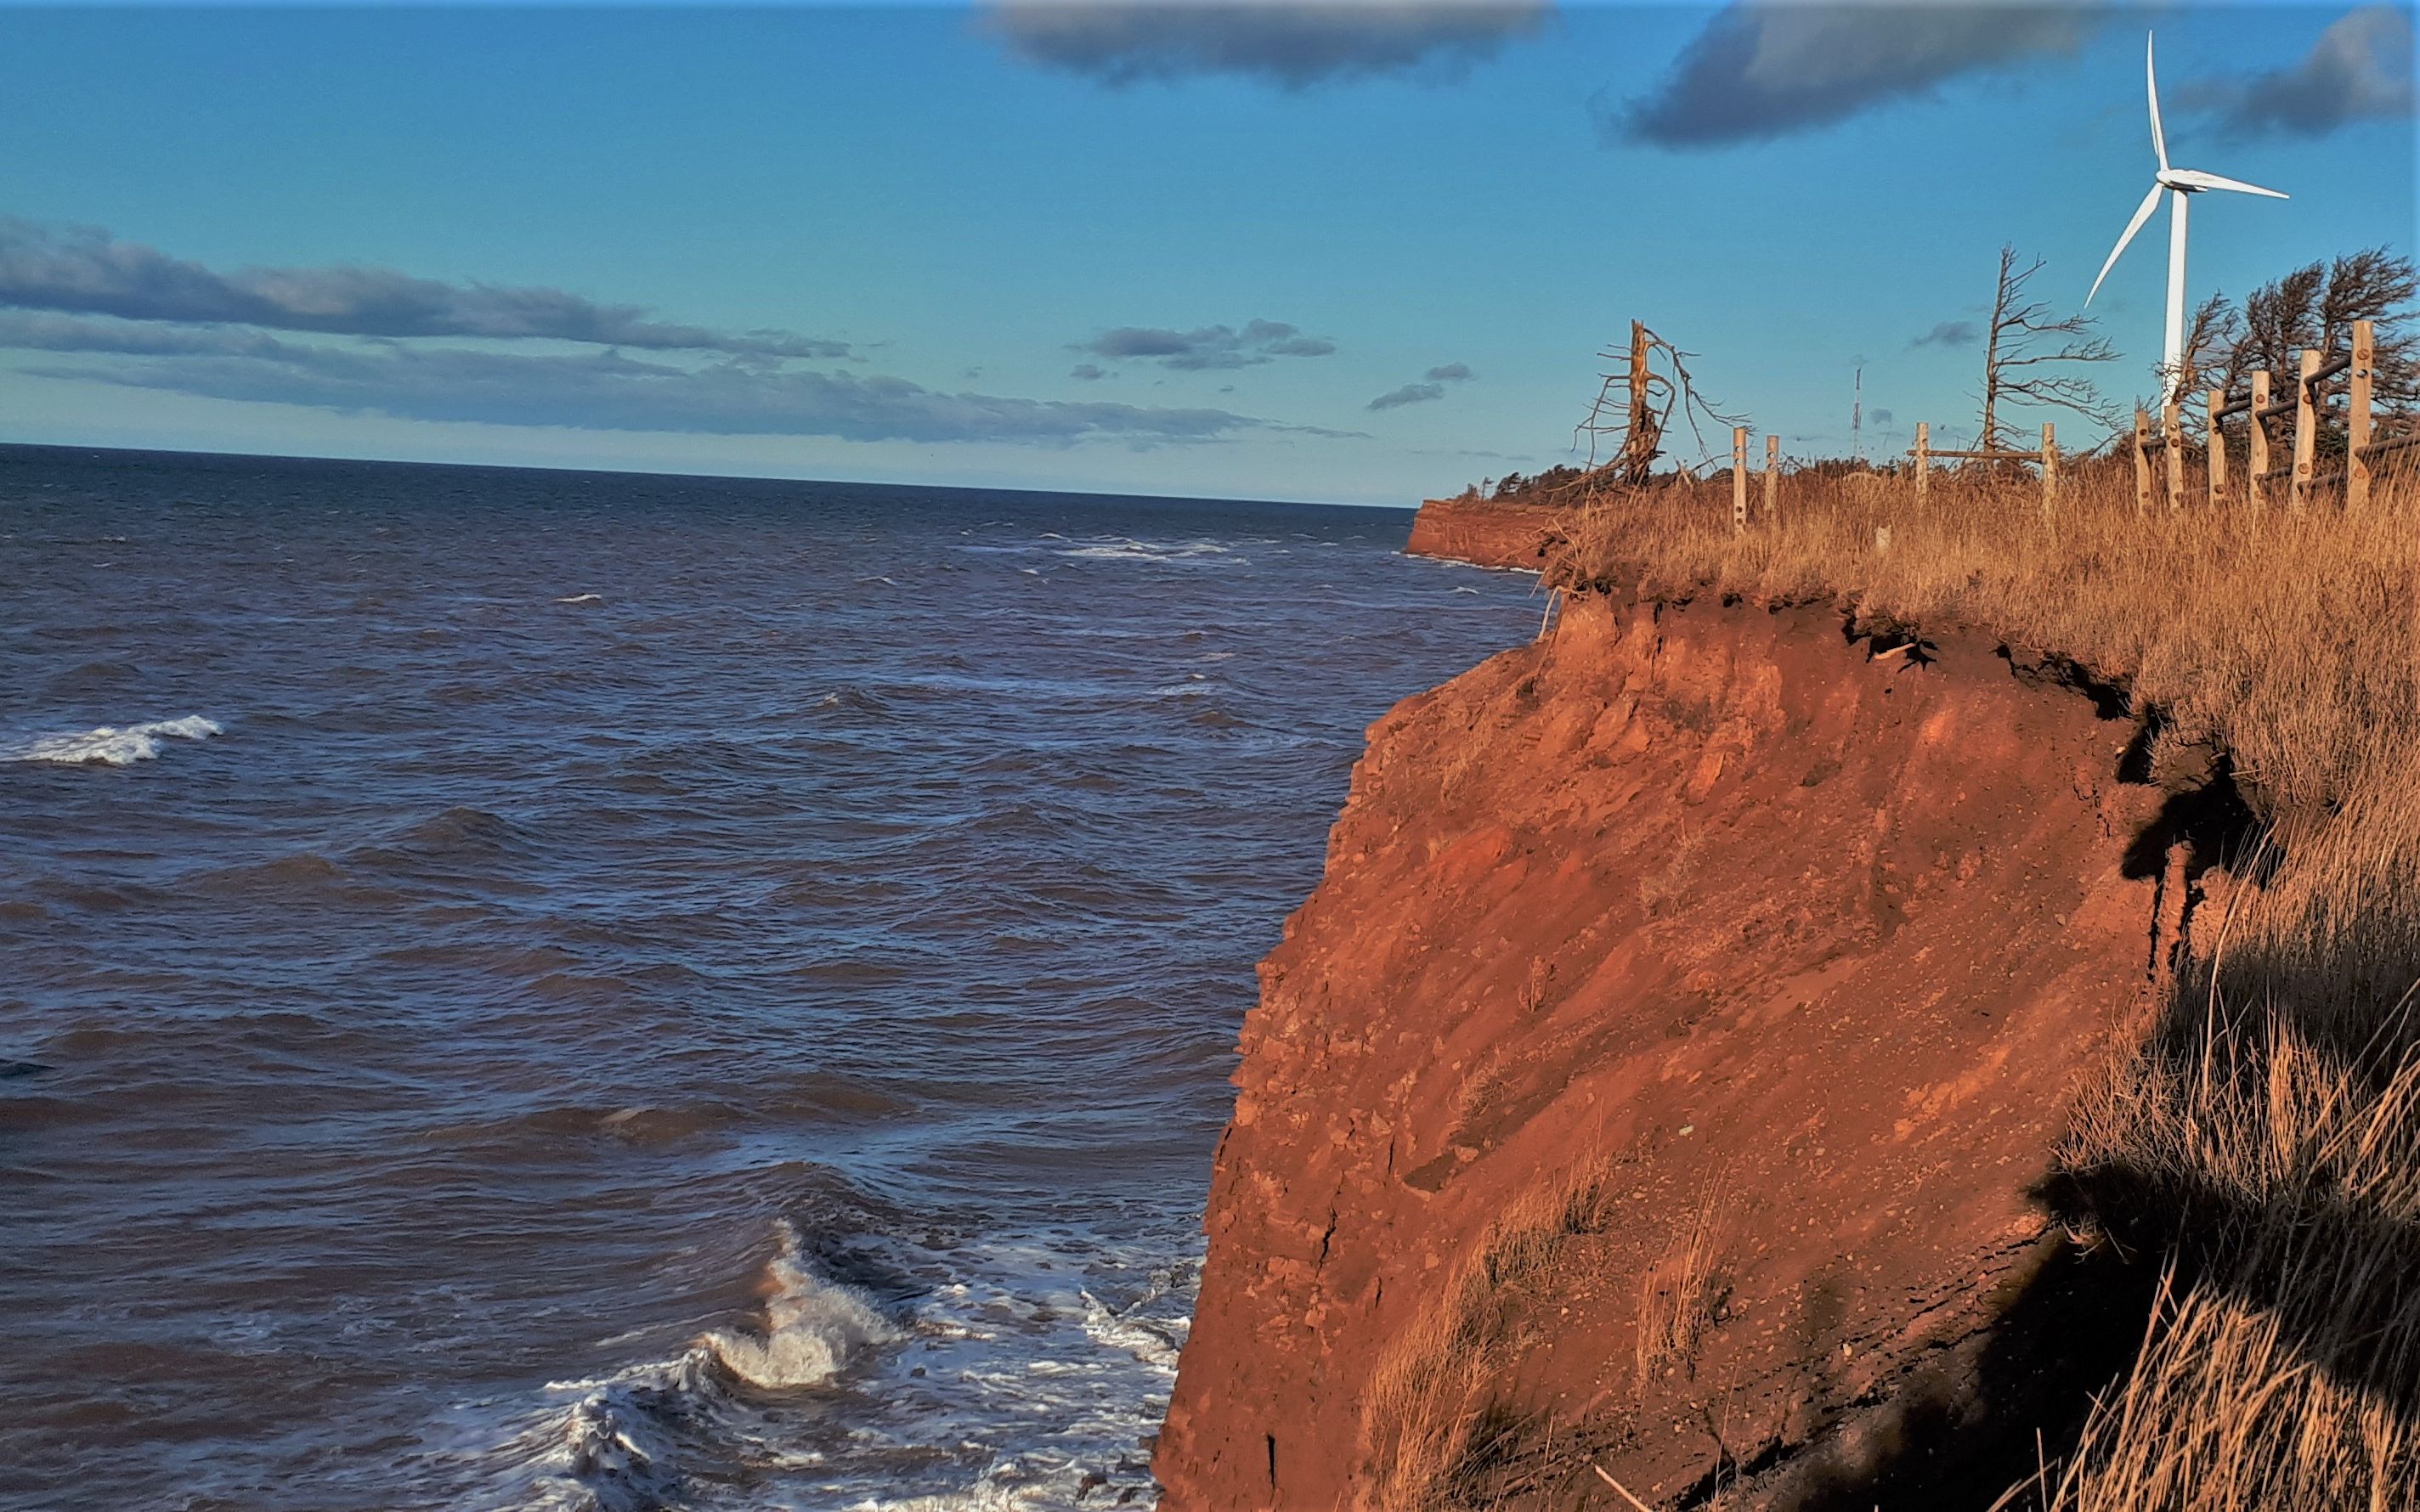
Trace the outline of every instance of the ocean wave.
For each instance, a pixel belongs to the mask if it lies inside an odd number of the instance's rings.
[[[224,733],[220,724],[201,716],[189,716],[127,727],[99,726],[87,731],[36,736],[17,744],[0,747],[0,761],[74,765],[94,764],[122,766],[157,758],[163,738],[202,740]]]
[[[865,688],[851,685],[828,692],[812,706],[817,710],[831,710],[839,713],[889,717],[892,712],[890,704],[877,694]]]
[[[819,1278],[802,1262],[796,1230],[785,1224],[782,1229],[782,1250],[768,1266],[768,1295],[765,1332],[759,1335],[715,1330],[699,1342],[724,1369],[750,1384],[768,1390],[819,1385],[839,1373],[860,1352],[870,1346],[897,1340],[900,1331],[865,1298],[848,1288]]]
[[[1166,564],[1219,565],[1249,565],[1248,560],[1236,555],[1233,547],[1203,539],[1187,542],[1148,542],[1126,537],[1067,548],[1053,553],[1061,557],[1086,560],[1140,562]]]
[[[815,1274],[804,1259],[799,1231],[786,1222],[778,1226],[779,1250],[766,1267],[766,1315],[762,1331],[711,1330],[675,1360],[637,1365],[608,1378],[551,1382],[548,1391],[580,1396],[549,1427],[542,1426],[505,1446],[506,1455],[536,1461],[541,1504],[587,1512],[643,1512],[680,1504],[691,1460],[721,1458],[747,1414],[742,1391],[790,1392],[827,1386],[868,1349],[899,1339],[902,1332],[865,1294]]]

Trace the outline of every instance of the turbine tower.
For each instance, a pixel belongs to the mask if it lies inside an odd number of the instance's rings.
[[[2119,256],[2154,211],[2164,192],[2170,196],[2171,220],[2163,371],[2164,395],[2174,398],[2184,378],[2184,316],[2188,208],[2190,195],[2212,189],[2286,199],[2290,196],[2276,191],[2195,170],[2173,168],[2168,162],[2160,113],[2150,35],[2147,34],[2146,66],[2150,131],[2158,165],[2153,185],[2140,205],[2095,280],[2086,302],[2087,306]]]

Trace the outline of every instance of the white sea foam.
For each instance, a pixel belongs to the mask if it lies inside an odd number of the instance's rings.
[[[756,1510],[813,1504],[863,1512],[1074,1512],[1120,1504],[1145,1512],[1155,1502],[1143,1440],[1162,1415],[1189,1322],[1195,1263],[1166,1260],[1163,1240],[1134,1250],[1094,1235],[979,1244],[946,1252],[877,1244],[876,1251],[930,1284],[912,1305],[895,1312],[813,1270],[797,1231],[784,1225],[765,1273],[767,1299],[760,1327],[707,1333],[682,1353],[598,1378],[550,1383],[554,1403],[489,1450],[525,1512],[661,1512],[745,1466],[756,1489],[713,1504]]]
[[[553,602],[563,605],[583,605],[603,603],[602,595],[591,592],[558,597]]]
[[[864,1347],[896,1340],[899,1330],[863,1297],[845,1287],[815,1276],[801,1261],[796,1231],[785,1225],[782,1230],[782,1250],[767,1267],[771,1292],[767,1304],[766,1328],[761,1336],[716,1330],[699,1341],[730,1373],[760,1388],[784,1388],[819,1384],[832,1378]]]
[[[1159,1318],[1142,1313],[1140,1304],[1130,1304],[1123,1309],[1111,1308],[1087,1290],[1078,1292],[1084,1306],[1083,1327],[1087,1335],[1100,1344],[1127,1352],[1140,1362],[1173,1373],[1189,1327],[1189,1317]],[[1156,1301],[1164,1291],[1153,1294],[1145,1301]]]
[[[675,1359],[637,1365],[605,1378],[551,1381],[548,1393],[575,1397],[568,1406],[520,1430],[495,1453],[535,1475],[529,1505],[555,1512],[652,1512],[677,1499],[694,1454],[737,1453],[759,1467],[813,1468],[823,1462],[819,1452],[784,1451],[751,1428],[773,1425],[796,1408],[751,1407],[734,1392],[742,1387],[780,1390],[828,1384],[866,1348],[900,1338],[901,1330],[862,1294],[814,1274],[805,1262],[798,1232],[785,1223],[779,1229],[779,1251],[767,1267],[768,1300],[762,1331],[718,1330],[706,1334]]]
[[[87,731],[41,735],[10,745],[0,745],[0,761],[75,765],[93,764],[122,766],[157,758],[162,738],[205,739],[224,733],[220,724],[200,716],[190,716],[125,727],[101,726]]]
[[[1233,546],[1206,540],[1184,542],[1150,542],[1128,538],[1114,539],[1073,548],[1053,553],[1063,557],[1086,560],[1137,562],[1168,564],[1218,565],[1249,565],[1247,560],[1235,555]]]

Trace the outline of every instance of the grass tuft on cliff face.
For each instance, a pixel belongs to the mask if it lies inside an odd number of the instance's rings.
[[[2035,656],[2063,659],[2086,682],[2157,721],[2153,758],[2199,744],[2222,750],[2263,821],[2258,854],[2196,857],[2183,883],[2204,904],[2165,1000],[2077,1113],[2055,1196],[2074,1221],[2166,1257],[2174,1272],[2132,1372],[2104,1395],[2073,1451],[2008,1504],[2084,1512],[2420,1506],[2420,475],[2390,475],[2357,512],[2323,497],[2303,515],[2242,507],[2136,510],[2130,471],[2087,466],[2047,514],[2031,481],[1942,475],[1919,507],[1908,480],[1869,474],[1784,479],[1778,519],[1733,532],[1727,482],[1598,496],[1572,514],[1548,575],[1563,588],[1774,601],[1838,600],[1867,625],[1985,631]]]
[[[1593,1161],[1522,1195],[1495,1220],[1476,1253],[1464,1258],[1437,1297],[1396,1339],[1380,1360],[1362,1409],[1361,1445],[1371,1512],[1439,1512],[1466,1504],[1473,1488],[1495,1458],[1516,1440],[1525,1425],[1491,1397],[1506,1362],[1508,1312],[1522,1295],[1551,1280],[1567,1261],[1572,1239],[1602,1231],[1607,1220],[1606,1165]]]
[[[1714,1321],[1726,1291],[1719,1271],[1723,1224],[1722,1196],[1718,1190],[1709,1194],[1668,1238],[1664,1255],[1640,1278],[1638,1317],[1636,1328],[1636,1354],[1640,1390],[1646,1391],[1663,1371],[1691,1368],[1699,1339]]]

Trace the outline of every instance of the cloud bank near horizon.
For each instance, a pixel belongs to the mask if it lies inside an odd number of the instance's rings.
[[[1249,3],[1199,3],[1195,0],[994,0],[978,21],[1014,57],[1118,87],[1204,76],[1241,77],[1292,91],[1355,78],[1404,75],[1449,81],[1496,54],[1508,42],[1541,32],[1551,7],[1545,0],[1252,0]]]
[[[566,355],[495,352],[454,347],[429,348],[389,344],[346,349],[230,332],[215,342],[206,332],[182,341],[122,340],[106,329],[86,335],[52,327],[32,330],[0,319],[0,345],[125,355],[132,360],[103,366],[30,365],[34,376],[414,420],[638,432],[810,436],[858,441],[985,441],[1057,445],[1104,440],[1141,447],[1218,440],[1247,432],[1339,433],[1280,425],[1212,408],[1166,409],[940,392],[897,378],[776,368],[730,358],[697,368],[631,357],[617,349]]]
[[[656,319],[644,307],[599,303],[561,290],[441,282],[378,268],[267,269],[222,272],[91,228],[55,228],[0,215],[0,350],[52,354],[18,369],[33,377],[412,420],[623,431],[817,437],[855,441],[1001,442],[1063,446],[1094,440],[1140,447],[1213,442],[1246,434],[1349,435],[1255,418],[1220,409],[1038,399],[933,389],[899,377],[790,365],[855,358],[849,344],[775,331],[728,332]],[[1239,332],[1221,326],[1176,335],[1178,347],[1158,355],[1171,366],[1232,366],[1335,349],[1280,322],[1253,321]],[[1154,332],[1126,333],[1136,355],[1152,355]]]
[[[221,272],[91,227],[57,227],[0,214],[0,307],[142,321],[242,325],[283,332],[383,338],[450,337],[558,340],[654,350],[691,350],[771,358],[841,359],[850,356],[850,344],[778,331],[730,332],[655,320],[644,307],[599,303],[559,289],[448,283],[374,267],[257,268]]]

